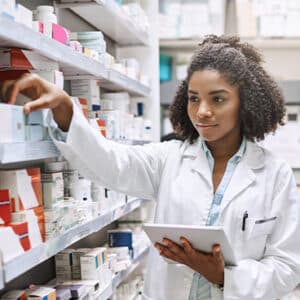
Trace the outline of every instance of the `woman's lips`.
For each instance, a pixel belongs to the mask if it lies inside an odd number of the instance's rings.
[[[217,124],[207,124],[197,123],[196,126],[197,128],[206,129],[212,128],[217,126]]]

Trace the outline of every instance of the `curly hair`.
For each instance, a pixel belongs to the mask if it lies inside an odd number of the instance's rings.
[[[199,135],[189,118],[187,111],[188,99],[188,86],[190,78],[195,71],[207,69],[217,70],[225,77],[229,84],[238,86],[239,91],[240,107],[241,133],[248,139],[252,141],[258,141],[263,140],[266,134],[275,131],[279,125],[284,125],[285,108],[283,95],[276,82],[264,69],[261,65],[262,61],[262,56],[256,48],[247,43],[241,42],[239,37],[234,37],[209,35],[200,43],[193,56],[190,64],[188,68],[186,79],[182,81],[177,90],[176,95],[170,109],[170,119],[175,131],[177,135],[183,139],[187,139],[192,143],[197,139]]]

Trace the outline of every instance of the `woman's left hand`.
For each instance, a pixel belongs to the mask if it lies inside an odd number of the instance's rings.
[[[160,255],[164,257],[185,265],[189,267],[203,276],[211,283],[223,285],[224,283],[224,259],[219,245],[214,245],[212,248],[212,253],[204,253],[194,249],[188,240],[182,237],[181,238],[182,247],[170,240],[166,239],[163,240],[163,244],[157,243],[156,242],[155,247],[160,251]]]

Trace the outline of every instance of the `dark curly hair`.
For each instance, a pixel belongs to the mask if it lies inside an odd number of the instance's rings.
[[[211,69],[216,70],[223,74],[230,84],[237,85],[239,89],[240,107],[241,133],[248,139],[252,141],[258,141],[263,140],[266,134],[275,131],[279,125],[284,125],[285,108],[283,96],[278,86],[274,80],[264,69],[261,65],[262,61],[262,57],[258,50],[248,43],[241,42],[239,37],[234,37],[209,35],[200,43],[193,56],[189,66],[186,79],[182,81],[177,90],[176,95],[170,109],[170,119],[175,131],[177,135],[183,139],[188,139],[192,144],[199,135],[189,118],[187,113],[188,97],[188,86],[190,78],[195,71],[206,69]]]

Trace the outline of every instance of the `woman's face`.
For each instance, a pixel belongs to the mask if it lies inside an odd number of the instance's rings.
[[[240,104],[238,87],[229,84],[221,73],[215,70],[204,69],[199,71],[194,72],[190,79],[188,87],[188,106],[187,108],[189,117],[193,125],[201,137],[207,142],[231,141],[234,142],[240,138],[240,119],[239,114]]]

